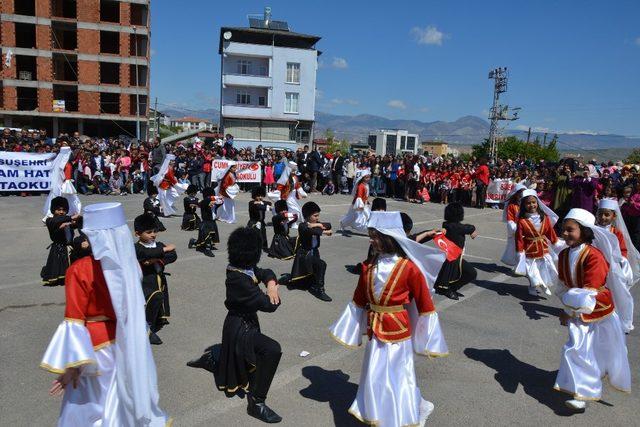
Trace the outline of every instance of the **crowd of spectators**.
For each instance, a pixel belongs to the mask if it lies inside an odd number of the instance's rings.
[[[536,162],[522,158],[497,160],[495,164],[487,164],[487,160],[472,158],[466,161],[456,158],[418,155],[407,153],[392,155],[358,154],[327,152],[321,148],[311,149],[307,146],[291,151],[259,146],[255,149],[236,146],[232,135],[221,135],[209,142],[199,141],[169,145],[162,144],[158,137],[155,141],[139,142],[122,138],[93,138],[82,136],[76,132],[70,135],[62,133],[55,139],[49,137],[45,131],[12,130],[5,127],[0,138],[0,151],[48,153],[57,151],[63,143],[73,148],[73,176],[77,190],[83,194],[123,195],[146,192],[150,177],[158,170],[166,154],[170,152],[176,155],[176,168],[179,181],[192,183],[200,189],[209,186],[218,178],[212,175],[212,161],[221,158],[259,162],[262,168],[263,184],[272,190],[287,162],[294,161],[298,166],[300,180],[307,192],[327,195],[351,193],[357,171],[365,168],[371,170],[370,192],[372,196],[386,197],[416,203],[432,202],[443,203],[458,201],[467,206],[484,208],[487,185],[491,180],[505,179],[537,190],[541,200],[562,217],[571,207],[580,207],[593,211],[600,198],[615,198],[619,201],[629,229],[637,241],[640,234],[640,166],[611,161],[604,163],[568,158],[556,163]],[[496,209],[499,204],[489,204]]]

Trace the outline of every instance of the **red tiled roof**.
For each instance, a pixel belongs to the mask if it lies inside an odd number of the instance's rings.
[[[211,123],[211,120],[202,118],[192,117],[182,117],[184,118],[172,119],[173,122],[193,122],[197,123],[202,122],[207,123]]]

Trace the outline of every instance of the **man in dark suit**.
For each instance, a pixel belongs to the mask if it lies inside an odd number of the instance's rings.
[[[310,180],[310,192],[317,192],[317,183],[318,173],[324,165],[324,158],[317,147],[309,156],[307,160],[307,170],[309,174]]]
[[[340,150],[336,150],[335,154],[332,161],[331,170],[332,177],[334,184],[336,188],[336,193],[339,193],[340,189],[340,179],[342,175],[342,171],[344,162],[344,158],[341,154]]]

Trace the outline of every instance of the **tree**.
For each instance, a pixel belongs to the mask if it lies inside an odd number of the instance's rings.
[[[332,138],[330,142],[328,141],[327,149],[329,153],[333,153],[338,150],[339,150],[344,154],[348,154],[350,151],[350,145],[348,141],[344,140],[340,141]]]
[[[557,149],[557,135],[546,145],[541,144],[539,139],[528,143],[514,136],[510,136],[498,142],[497,155],[499,159],[514,159],[520,156],[536,162],[542,159],[546,161],[557,161],[559,158],[559,153]],[[490,144],[488,139],[485,139],[483,143],[473,146],[473,155],[478,158],[483,157],[489,157],[490,151]]]
[[[635,148],[627,157],[625,160],[625,163],[632,164],[640,164],[640,148]]]

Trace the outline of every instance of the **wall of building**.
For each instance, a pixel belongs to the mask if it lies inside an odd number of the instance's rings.
[[[317,64],[317,51],[311,50],[276,47],[273,50],[272,72],[273,86],[271,103],[272,113],[272,117],[287,120],[302,120],[315,121],[315,99]],[[292,92],[299,93],[299,114],[294,114],[285,113],[285,92]],[[296,84],[286,83],[287,66],[287,62],[300,63],[300,84]]]

